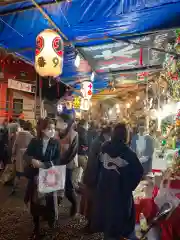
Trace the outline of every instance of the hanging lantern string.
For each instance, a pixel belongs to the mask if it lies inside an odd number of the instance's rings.
[[[44,17],[44,18],[48,20],[48,21],[58,32],[64,39],[64,40],[68,41],[68,38],[66,36],[59,28],[52,20],[44,10],[37,4],[35,0],[31,0],[34,5],[40,12]]]

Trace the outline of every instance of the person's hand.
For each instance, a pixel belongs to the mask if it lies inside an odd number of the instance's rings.
[[[40,168],[41,166],[41,162],[39,160],[33,159],[32,160],[32,164],[34,168]]]

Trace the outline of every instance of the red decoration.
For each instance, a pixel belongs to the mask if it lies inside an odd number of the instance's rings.
[[[89,87],[91,91],[92,88],[92,84],[91,83],[88,87]]]
[[[63,56],[63,50],[62,41],[60,37],[55,37],[53,41],[52,46],[54,50],[58,56]]]
[[[176,43],[179,44],[180,44],[180,36],[176,39]]]
[[[140,54],[139,59],[139,63],[142,67],[143,63],[143,50],[144,49],[140,48]]]
[[[90,89],[88,92],[88,95],[92,95],[92,91]]]
[[[39,79],[39,86],[41,90],[43,86],[43,82],[42,79]]]
[[[36,56],[40,54],[41,50],[42,51],[44,47],[44,40],[42,36],[38,36],[36,42],[36,51],[35,52]]]

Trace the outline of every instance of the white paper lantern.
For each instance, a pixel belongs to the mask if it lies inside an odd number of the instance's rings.
[[[35,65],[35,68],[38,74],[43,77],[56,77],[62,74],[63,60],[63,53],[64,48],[62,38],[54,31],[50,29],[47,29],[42,32],[37,36],[36,41]]]
[[[90,100],[89,99],[81,98],[81,104],[80,109],[86,111],[88,111],[90,107]]]
[[[81,93],[83,97],[83,98],[87,99],[91,99],[93,91],[93,85],[91,81],[84,81],[83,83],[82,81],[81,89]]]

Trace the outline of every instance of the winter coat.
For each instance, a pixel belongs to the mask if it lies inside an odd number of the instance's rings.
[[[78,155],[87,155],[88,149],[88,131],[84,128],[81,126],[79,126],[77,130],[78,134]]]
[[[113,238],[123,237],[127,238],[134,231],[135,223],[135,211],[132,193],[135,189],[139,183],[143,175],[143,168],[136,155],[128,146],[121,142],[110,141],[105,143],[102,147],[102,151],[101,156],[99,160],[99,164],[94,171],[94,175],[96,175],[96,186],[97,184],[96,192],[94,198],[94,206],[92,220],[92,229],[99,232],[105,232],[109,236]]]
[[[24,172],[24,163],[23,156],[30,142],[33,137],[31,133],[28,131],[19,131],[21,132],[17,133],[16,138],[12,151],[12,158],[14,158],[16,163],[16,171],[19,172]]]

